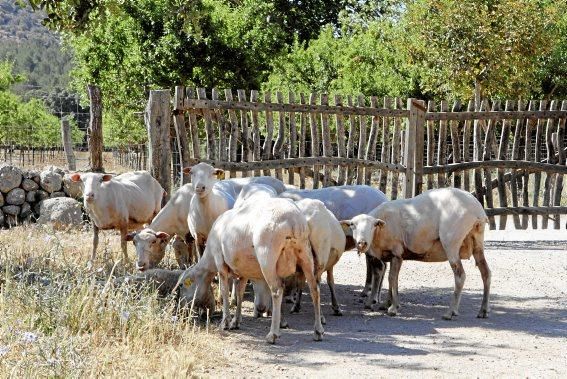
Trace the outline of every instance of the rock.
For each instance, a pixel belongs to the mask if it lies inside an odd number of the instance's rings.
[[[5,202],[10,205],[22,205],[25,201],[25,199],[26,195],[24,190],[20,188],[15,188],[13,189],[7,193],[6,197]]]
[[[65,197],[67,197],[68,196],[64,193],[66,192],[60,191],[55,191],[57,192],[53,192],[50,196],[50,198]]]
[[[38,190],[37,193],[36,197],[36,201],[40,201],[49,198],[49,194],[45,191],[41,190]]]
[[[20,213],[20,206],[16,205],[7,205],[2,207],[2,210],[5,215],[9,215],[16,216]]]
[[[26,202],[32,203],[30,202],[35,202],[37,198],[38,191],[28,191],[26,195]]]
[[[2,193],[0,193],[0,207],[4,205],[4,197]]]
[[[24,202],[21,207],[20,212],[20,217],[22,218],[26,218],[33,213],[30,204],[26,202]]]
[[[40,173],[39,171],[31,170],[26,170],[28,171],[23,171],[23,178],[32,180],[35,182],[39,184],[40,182]]]
[[[70,197],[77,199],[83,198],[82,183],[80,182],[73,182],[70,177],[67,173],[63,178],[63,189],[66,194]]]
[[[44,224],[51,223],[55,229],[66,229],[70,227],[77,226],[82,223],[82,212],[81,205],[77,200],[66,197],[58,197],[44,200],[39,203],[39,214],[38,223]]]
[[[65,170],[61,168],[56,166],[51,165],[49,166],[44,167],[44,171],[51,171],[55,172],[61,176],[62,178],[66,173],[66,171]]]
[[[22,171],[18,168],[14,166],[6,165],[2,165],[0,168],[0,192],[7,193],[11,190],[15,188],[19,187],[22,181]]]
[[[2,211],[0,211],[0,227],[2,227],[3,226],[5,221],[5,217]]]
[[[25,190],[26,191],[33,191],[39,189],[39,185],[34,181],[32,179],[24,178],[21,184],[21,188]]]
[[[60,191],[62,183],[62,175],[57,171],[55,167],[51,166],[45,170],[40,173],[41,182],[40,182],[41,188],[49,193],[54,193],[52,192]]]

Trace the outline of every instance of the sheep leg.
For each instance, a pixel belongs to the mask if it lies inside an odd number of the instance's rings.
[[[381,260],[379,260],[379,264],[377,269],[378,277],[379,275],[378,282],[378,291],[376,299],[375,297],[375,302],[379,304],[381,303],[381,293],[386,270],[387,268],[387,263]]]
[[[219,328],[221,330],[225,330],[229,328],[230,315],[229,306],[229,288],[228,271],[226,267],[219,271],[219,281],[221,289],[221,293],[223,302],[223,316]]]
[[[362,291],[360,295],[362,297],[367,297],[371,290],[372,286],[372,280],[373,276],[372,269],[372,257],[367,253],[365,254],[366,264],[366,276],[364,289]]]
[[[246,285],[248,280],[244,278],[240,278],[233,281],[233,286],[235,287],[237,306],[235,315],[230,324],[230,329],[238,329],[241,321],[241,317],[242,303]]]
[[[392,258],[391,265],[389,274],[390,300],[391,304],[387,311],[387,315],[393,316],[397,315],[397,312],[399,307],[398,284],[398,280],[399,274],[401,267],[403,261],[401,257],[395,256]]]
[[[477,316],[479,318],[484,318],[488,317],[489,309],[489,302],[491,279],[491,272],[489,268],[485,259],[484,252],[482,246],[478,247],[476,245],[473,251],[473,256],[475,260],[477,266],[480,270],[484,288],[483,293],[483,298],[481,308]]]
[[[459,315],[458,310],[462,291],[466,277],[462,263],[457,250],[457,257],[449,260],[452,269],[454,273],[455,283],[455,287],[449,310],[446,314],[443,315],[443,319],[447,320],[451,320],[453,316]],[[454,257],[456,254],[447,254]]]
[[[303,282],[301,283],[300,284],[298,280],[297,286],[294,290],[294,303],[291,309],[290,313],[299,313],[299,312],[301,308],[301,300],[303,289]]]
[[[93,264],[96,256],[96,252],[98,247],[99,241],[99,229],[93,222],[93,246],[91,256],[91,261]]]
[[[128,265],[129,261],[127,251],[127,238],[128,230],[127,225],[120,227],[121,241],[121,247],[124,263]]]
[[[332,266],[327,272],[327,283],[329,287],[331,295],[332,308],[335,316],[342,316],[342,311],[341,311],[339,303],[336,297],[335,288],[333,269]]]
[[[321,341],[324,331],[321,320],[320,303],[320,288],[319,283],[314,275],[314,271],[313,262],[309,260],[305,257],[310,257],[305,253],[300,259],[299,263],[309,287],[312,299],[314,310],[315,323],[314,324],[314,341]]]
[[[372,257],[369,262],[371,269],[371,288],[370,295],[366,300],[364,308],[367,309],[372,309],[373,304],[378,303],[377,298],[379,298],[383,280],[384,269],[384,265],[382,261]]]

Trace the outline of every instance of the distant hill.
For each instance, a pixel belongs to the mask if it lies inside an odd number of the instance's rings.
[[[0,60],[8,60],[14,62],[16,72],[24,74],[27,78],[26,83],[15,90],[23,94],[31,89],[49,92],[55,88],[65,88],[69,80],[68,74],[71,68],[71,55],[67,52],[62,51],[59,37],[41,24],[43,17],[41,13],[32,11],[30,7],[24,8],[19,7],[14,0],[0,0]]]

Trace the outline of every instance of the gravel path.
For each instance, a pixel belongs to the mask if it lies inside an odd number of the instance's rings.
[[[447,377],[457,375],[466,377],[521,376],[567,377],[567,247],[565,231],[545,231],[548,235],[532,235],[532,239],[555,239],[555,241],[528,241],[510,242],[506,239],[525,240],[526,231],[510,233],[494,232],[487,233],[486,256],[493,274],[491,312],[489,319],[476,319],[482,295],[482,281],[472,259],[463,263],[467,276],[459,315],[453,322],[440,319],[447,308],[453,287],[453,274],[447,262],[431,264],[404,261],[400,275],[400,315],[392,318],[382,312],[364,311],[359,295],[365,272],[364,260],[354,252],[346,252],[335,271],[339,299],[344,313],[342,317],[331,316],[330,299],[327,284],[322,285],[323,312],[327,320],[323,342],[312,342],[312,307],[309,296],[304,296],[300,314],[289,315],[289,304],[284,305],[285,316],[290,326],[273,347],[263,342],[271,321],[267,318],[253,320],[250,300],[245,303],[241,330],[223,332],[223,341],[230,366],[205,370],[204,375],[238,377],[266,377],[275,376],[298,377],[390,376],[394,375]]]

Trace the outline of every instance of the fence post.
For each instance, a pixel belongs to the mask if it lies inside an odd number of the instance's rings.
[[[183,86],[176,86],[175,91],[173,104],[174,108],[173,112],[174,116],[174,125],[176,134],[176,138],[179,155],[179,163],[181,166],[181,185],[189,182],[189,175],[183,174],[183,168],[189,166],[189,149],[184,114],[184,98],[185,90]]]
[[[410,98],[407,102],[407,107],[409,112],[408,121],[408,126],[405,135],[404,158],[406,169],[404,185],[404,198],[410,198],[422,192],[423,175],[424,139],[425,111],[426,110],[424,101]]]
[[[88,141],[90,170],[94,172],[103,172],[103,161],[102,157],[103,149],[102,118],[102,97],[100,89],[97,85],[87,85],[87,90],[90,101],[90,123],[89,127],[90,131]]]
[[[168,200],[171,190],[171,156],[170,133],[170,121],[171,117],[170,104],[170,90],[150,90],[149,99],[144,116],[148,137],[149,146],[148,149],[148,167],[151,174],[161,185],[166,192],[164,198],[164,202]]]
[[[69,120],[65,118],[61,118],[61,130],[62,142],[67,161],[69,171],[76,171],[76,162],[73,150],[72,139]]]

